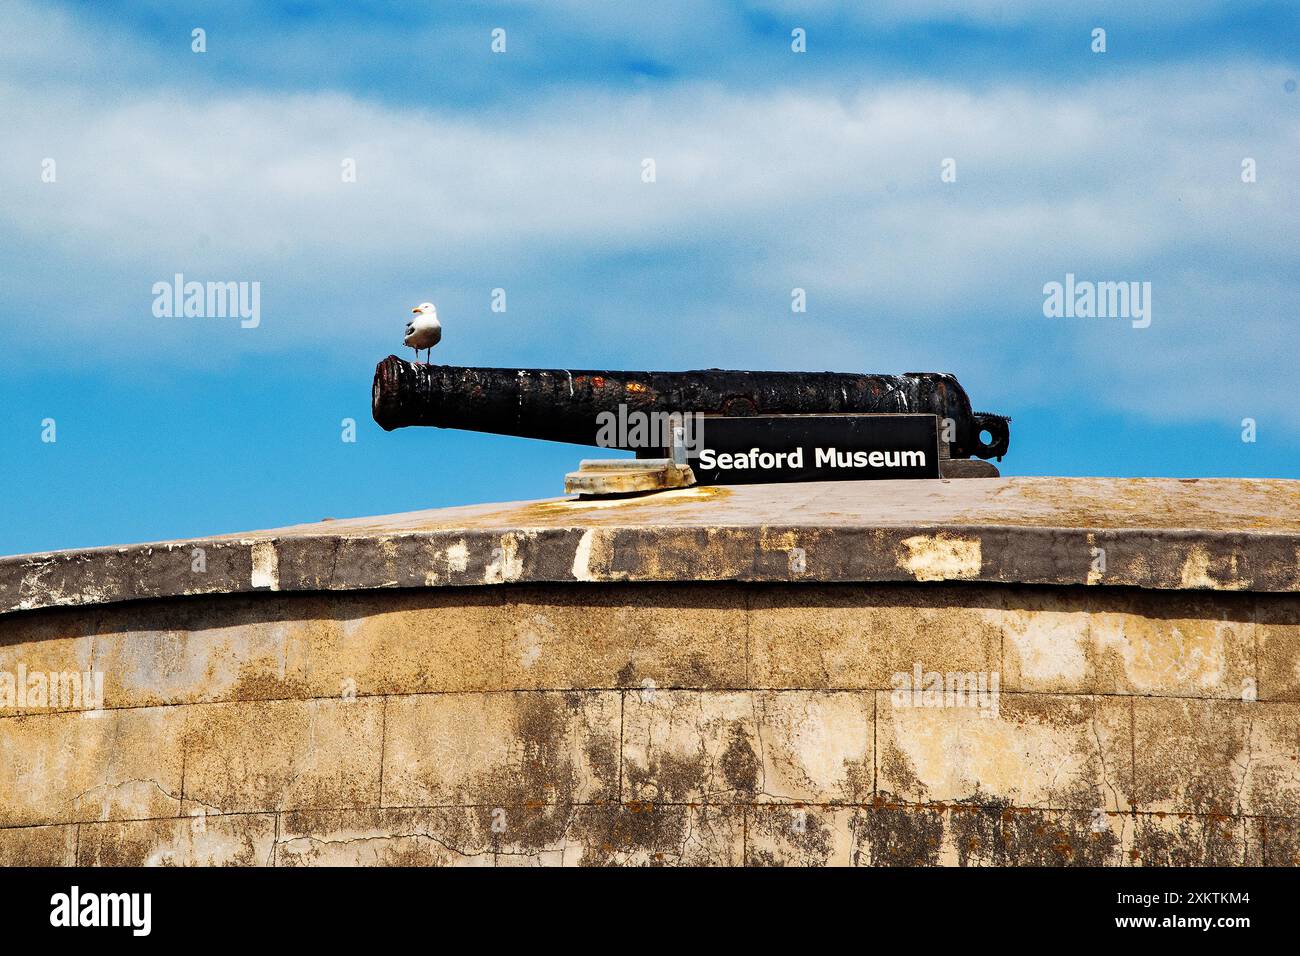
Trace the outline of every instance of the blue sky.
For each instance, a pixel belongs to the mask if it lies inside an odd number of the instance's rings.
[[[1014,416],[1006,474],[1300,477],[1300,403],[1296,402],[1300,140],[1300,14],[1294,4],[1194,0],[1070,5],[1022,0],[831,2],[499,3],[15,3],[0,20],[0,554],[238,531],[320,519],[557,494],[583,448],[430,429],[382,433],[368,416],[372,367],[399,344],[410,306],[432,299],[444,323],[441,362],[503,366],[955,371],[978,407]],[[1043,317],[1043,286],[1069,273],[1096,281],[1150,281],[1153,323]],[[261,321],[154,317],[152,286],[180,272],[194,279],[261,283]],[[807,290],[808,313],[790,313],[794,287]],[[807,53],[790,51],[793,28],[807,30]],[[491,312],[491,289],[506,289],[507,312]],[[1090,51],[1093,27],[1107,30],[1105,54]],[[207,53],[191,52],[193,28],[207,30]],[[506,53],[491,53],[492,29],[506,30]],[[1257,421],[1257,441],[1242,442],[1242,418]],[[640,181],[645,157],[656,160],[656,182]],[[343,419],[356,419],[356,442],[341,441]],[[342,182],[342,160],[355,160],[357,182]],[[956,182],[940,180],[945,158],[956,160]],[[1243,159],[1255,160],[1256,182],[1242,183]],[[57,441],[41,441],[44,420],[55,420]],[[44,160],[55,160],[55,182],[42,182]]]

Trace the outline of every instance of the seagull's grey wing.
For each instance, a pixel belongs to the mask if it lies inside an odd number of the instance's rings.
[[[438,325],[433,328],[432,342],[430,347],[436,346],[440,342],[442,334],[442,329],[440,325]]]
[[[412,321],[406,324],[405,329],[405,334],[408,336],[412,334],[414,330],[414,322]]]

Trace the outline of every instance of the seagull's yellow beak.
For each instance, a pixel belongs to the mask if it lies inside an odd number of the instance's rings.
[[[421,310],[417,307],[418,308],[412,308],[411,312],[413,313],[411,314],[419,314]]]

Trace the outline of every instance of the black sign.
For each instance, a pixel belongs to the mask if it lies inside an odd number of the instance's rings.
[[[699,483],[705,485],[831,480],[939,478],[938,417],[931,414],[842,414],[838,415],[789,415],[746,417],[704,417],[698,446],[690,450],[688,460]]]

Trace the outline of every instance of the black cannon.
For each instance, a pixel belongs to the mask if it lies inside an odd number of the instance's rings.
[[[910,373],[895,375],[822,372],[761,372],[712,369],[676,372],[510,369],[413,364],[391,355],[376,366],[371,406],[375,421],[386,430],[409,426],[436,426],[596,446],[596,417],[624,410],[651,413],[701,413],[706,416],[730,416],[859,413],[929,413],[949,422],[947,439],[951,458],[1001,458],[1009,446],[1009,419],[1000,415],[973,412],[966,393],[953,375],[944,373]]]

